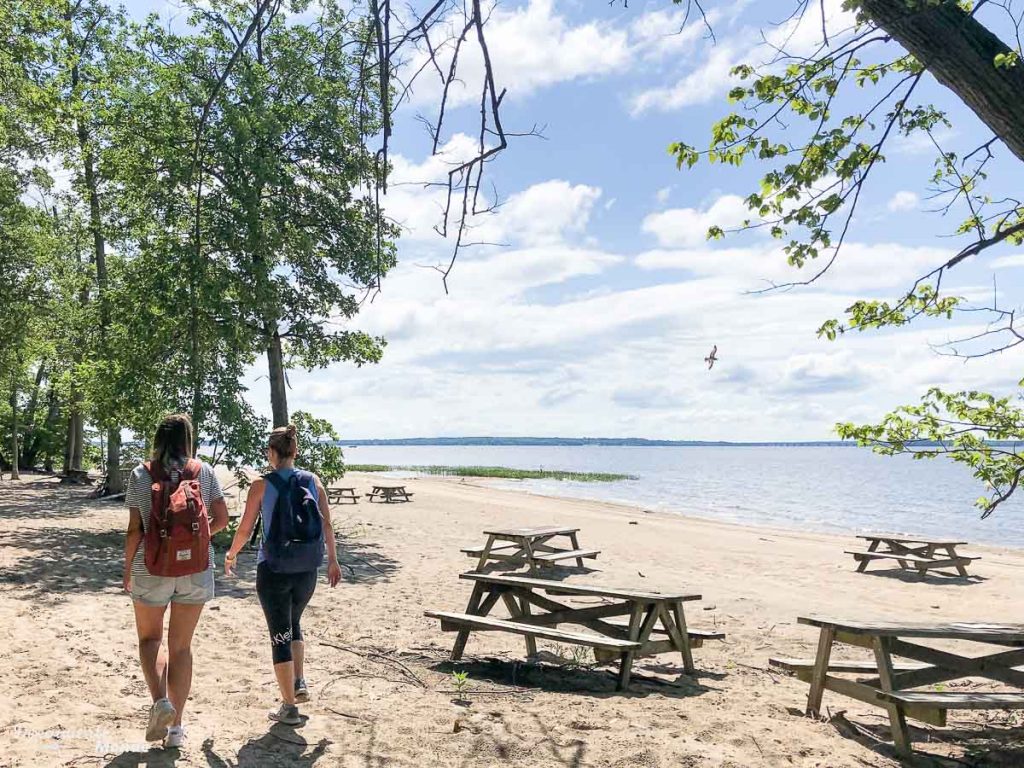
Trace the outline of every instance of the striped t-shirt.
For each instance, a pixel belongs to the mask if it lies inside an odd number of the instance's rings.
[[[152,478],[144,465],[140,464],[131,473],[126,491],[126,507],[137,508],[141,515],[144,531],[148,530],[151,507],[151,494]],[[209,515],[211,505],[224,496],[221,486],[212,468],[206,462],[201,462],[201,469],[199,477],[200,491]],[[133,576],[149,576],[145,563],[145,539],[142,540],[134,558],[131,571]],[[178,480],[179,470],[177,466],[172,466],[167,471],[172,481]],[[214,569],[214,550],[211,542],[209,554],[209,570]]]

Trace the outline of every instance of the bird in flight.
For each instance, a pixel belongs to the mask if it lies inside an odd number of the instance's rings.
[[[711,370],[717,360],[717,345],[714,345],[710,353],[704,360],[708,365],[708,370]]]

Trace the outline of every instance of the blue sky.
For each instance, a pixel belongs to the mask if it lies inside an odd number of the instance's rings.
[[[436,235],[438,192],[415,184],[441,178],[446,160],[429,156],[429,143],[413,116],[434,104],[434,90],[425,82],[396,126],[394,186],[386,201],[388,213],[404,225],[397,267],[354,325],[389,338],[383,363],[359,369],[341,363],[325,371],[290,373],[289,405],[330,419],[347,438],[449,435],[641,436],[656,438],[756,440],[829,439],[836,420],[869,421],[935,385],[1012,392],[1020,375],[1012,353],[967,364],[935,354],[931,346],[967,330],[927,323],[895,333],[857,334],[832,343],[816,339],[816,328],[858,298],[892,298],[959,248],[950,234],[963,213],[942,219],[926,199],[934,153],[920,141],[900,139],[888,150],[889,161],[874,172],[841,261],[813,288],[752,297],[748,291],[793,276],[773,242],[755,234],[706,243],[707,225],[739,220],[739,199],[755,189],[764,167],[675,169],[666,147],[676,139],[706,147],[710,125],[729,110],[730,66],[769,58],[760,35],[792,35],[790,46],[811,47],[821,33],[816,4],[797,28],[781,31],[771,24],[788,15],[790,2],[710,1],[717,40],[712,43],[693,22],[677,35],[679,10],[666,0],[617,4],[533,0],[501,3],[492,15],[489,40],[500,86],[508,89],[502,119],[510,132],[544,125],[544,139],[520,138],[488,169],[503,204],[495,215],[476,221],[480,238],[506,245],[462,252],[445,293],[438,274],[427,267],[445,261],[451,245]],[[958,269],[950,279],[960,293],[981,300],[991,297],[995,275],[1001,304],[1013,303],[1021,271],[1006,246]],[[946,108],[955,127],[941,135],[948,148],[967,152],[991,134],[935,81],[925,81],[917,96]],[[476,106],[466,103],[452,112],[446,157],[458,157],[472,143]],[[1003,148],[990,182],[997,192],[1020,180],[1020,166]],[[262,362],[250,375],[252,401],[262,413],[270,411]],[[131,13],[181,14],[171,2],[136,0],[127,4]],[[825,2],[832,29],[844,27],[838,0]],[[708,372],[701,359],[717,343],[721,362]]]

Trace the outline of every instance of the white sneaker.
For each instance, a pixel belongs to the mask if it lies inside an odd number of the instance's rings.
[[[183,726],[172,726],[167,729],[167,734],[164,740],[163,747],[169,749],[182,747],[186,738],[186,733]]]
[[[166,697],[156,701],[151,707],[148,726],[145,734],[146,741],[159,741],[167,735],[168,728],[173,723],[176,716],[176,709]]]

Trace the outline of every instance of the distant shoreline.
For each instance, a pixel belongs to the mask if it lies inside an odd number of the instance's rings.
[[[385,446],[450,446],[553,447],[573,447],[588,446],[611,447],[857,447],[856,442],[846,441],[756,441],[752,442],[681,440],[661,440],[641,438],[556,438],[534,437],[424,437],[418,438],[365,439],[337,440],[335,444],[350,447]]]

